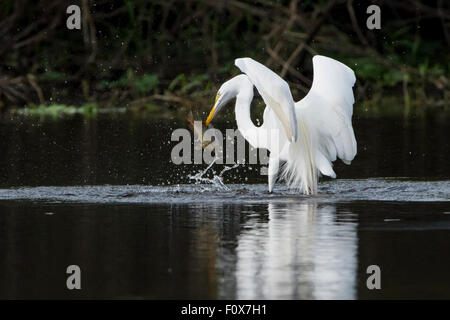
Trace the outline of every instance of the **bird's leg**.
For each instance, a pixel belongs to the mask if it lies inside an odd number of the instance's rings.
[[[277,157],[271,157],[269,158],[268,175],[268,185],[269,193],[272,193],[275,182],[276,181],[279,169],[279,158]]]

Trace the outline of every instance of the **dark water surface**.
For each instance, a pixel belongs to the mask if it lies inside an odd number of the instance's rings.
[[[358,142],[358,156],[350,167],[337,163],[335,167],[339,180],[321,180],[318,197],[299,196],[279,184],[272,195],[266,193],[265,177],[259,175],[259,166],[241,166],[223,173],[224,186],[217,183],[198,184],[188,178],[206,166],[176,166],[170,162],[170,152],[175,143],[169,140],[173,129],[187,126],[183,121],[162,120],[156,121],[126,116],[102,116],[95,121],[76,117],[55,121],[4,117],[0,122],[0,298],[151,298],[300,299],[410,298],[450,298],[450,121],[439,117],[425,117],[418,120],[357,118],[353,121]],[[66,287],[66,267],[73,264],[79,265],[82,272],[82,290],[70,292]],[[381,290],[368,290],[366,268],[377,264],[381,269]],[[234,123],[222,123],[219,127],[235,127]],[[219,172],[224,166],[216,165],[212,168]]]

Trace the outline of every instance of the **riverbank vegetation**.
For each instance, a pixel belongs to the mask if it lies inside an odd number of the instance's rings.
[[[450,87],[449,81],[450,5],[445,1],[386,1],[326,0],[322,1],[270,0],[187,1],[167,0],[66,1],[46,0],[31,2],[24,0],[4,0],[0,5],[0,112],[9,109],[21,110],[23,114],[70,112],[95,115],[98,110],[116,108],[157,113],[193,109],[204,111],[209,109],[216,91],[222,82],[239,72],[233,65],[235,57],[249,56],[267,65],[288,81],[296,101],[309,90],[312,78],[311,57],[316,54],[328,55],[345,63],[355,71],[357,78],[355,93],[359,112],[385,112],[382,106],[386,101],[406,114],[420,114],[425,109],[448,110]],[[81,7],[82,30],[68,30],[66,26],[66,7],[76,3]],[[381,30],[369,30],[366,26],[367,8],[372,3],[381,8]]]

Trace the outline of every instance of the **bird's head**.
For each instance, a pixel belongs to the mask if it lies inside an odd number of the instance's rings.
[[[208,126],[221,109],[237,96],[247,100],[249,108],[253,97],[253,85],[249,78],[246,74],[241,74],[225,82],[220,88],[217,93],[214,104],[205,123]],[[262,96],[267,105],[269,105],[280,122],[285,132],[287,138],[291,141],[297,141],[297,126],[295,110],[292,102],[292,105],[280,102],[272,98],[272,96],[264,91]]]
[[[214,104],[208,117],[205,123],[207,127],[209,124],[222,108],[226,105],[241,92],[246,89],[251,90],[251,94],[253,94],[253,86],[246,76],[241,74],[229,80],[222,84],[217,93]]]

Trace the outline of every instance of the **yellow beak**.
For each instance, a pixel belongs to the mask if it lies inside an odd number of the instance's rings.
[[[216,96],[213,108],[212,108],[210,113],[205,123],[206,126],[208,126],[213,119],[214,117],[216,106],[216,104],[220,96],[219,92]]]
[[[214,105],[205,123],[207,127],[209,124],[212,120],[214,116],[215,108],[215,107]]]

